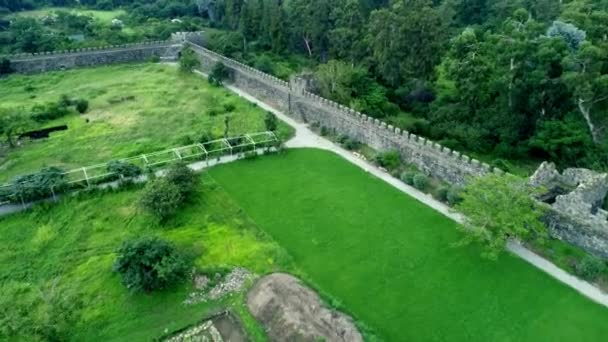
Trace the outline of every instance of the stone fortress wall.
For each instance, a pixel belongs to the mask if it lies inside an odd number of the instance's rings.
[[[216,62],[221,61],[231,70],[234,85],[277,109],[289,114],[298,120],[311,123],[317,123],[358,140],[377,150],[398,150],[404,162],[414,165],[423,172],[453,185],[461,186],[465,184],[468,178],[480,176],[493,172],[502,175],[503,171],[458,152],[380,121],[307,91],[306,80],[299,78],[292,79],[289,83],[206,49],[192,40],[186,33],[180,38],[195,51],[199,57],[202,71],[209,73]],[[565,181],[574,191],[558,196],[550,207],[546,222],[553,237],[566,241],[604,259],[608,259],[608,213],[596,208],[602,203],[608,189],[608,175],[604,174],[600,175],[588,170],[577,169],[577,171],[565,171],[564,176],[556,176],[554,172],[547,178],[533,176],[530,182],[534,185],[550,187],[548,179]],[[537,174],[543,174],[543,167],[551,164],[543,164]]]
[[[416,135],[392,126],[307,91],[306,79],[296,78],[287,82],[204,48],[204,35],[200,32],[174,33],[170,40],[51,53],[25,54],[6,56],[17,73],[32,73],[80,67],[118,63],[144,61],[154,57],[171,60],[177,58],[182,47],[186,45],[193,49],[201,62],[201,72],[209,73],[216,62],[222,61],[231,71],[234,85],[269,105],[302,121],[321,125],[356,139],[378,150],[398,150],[404,162],[414,165],[423,172],[453,185],[463,186],[469,177],[476,177],[493,172],[501,175],[503,171]],[[585,170],[565,171],[562,176],[549,164],[544,164],[531,179],[531,184],[551,187],[556,181],[574,190],[569,193],[557,196],[546,219],[551,235],[582,248],[597,256],[608,259],[608,213],[598,208],[601,204],[608,189],[608,175]]]
[[[409,133],[346,107],[308,92],[302,79],[295,79],[290,82],[284,81],[214,52],[186,39],[187,44],[196,52],[201,62],[202,72],[209,73],[214,64],[221,60],[231,71],[234,85],[277,109],[292,115],[295,119],[311,123],[316,123],[335,130],[339,133],[348,135],[378,150],[398,149],[404,162],[417,166],[422,172],[454,185],[464,185],[467,177],[484,175],[489,172],[504,173],[498,169],[421,137]]]
[[[152,41],[140,43],[97,47],[93,48],[85,48],[74,50],[9,55],[0,57],[10,59],[13,71],[20,73],[29,74],[69,69],[73,68],[122,63],[144,61],[157,57],[163,59],[175,59],[181,48],[180,44],[173,40],[165,41]]]

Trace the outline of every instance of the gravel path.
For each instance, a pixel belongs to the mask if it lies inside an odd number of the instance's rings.
[[[295,128],[295,136],[284,145],[289,148],[317,148],[332,151],[371,174],[381,179],[387,183],[446,216],[459,223],[463,223],[463,216],[444,204],[393,177],[370,163],[361,159],[350,152],[311,131],[306,124],[298,122],[292,118],[260,101],[247,93],[231,85],[225,86],[235,93],[251,102],[255,103],[262,108],[273,113],[284,122]],[[608,308],[608,294],[591,284],[572,275],[558,267],[548,260],[538,255],[516,242],[509,242],[507,246],[508,250],[549,275],[572,288],[586,297]]]

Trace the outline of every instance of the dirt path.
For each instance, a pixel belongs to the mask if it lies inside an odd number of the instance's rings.
[[[295,136],[284,145],[289,148],[317,148],[332,151],[371,174],[381,179],[387,183],[446,216],[459,223],[463,223],[463,216],[444,204],[393,177],[370,163],[357,157],[350,152],[311,131],[306,124],[298,122],[292,118],[260,101],[247,93],[233,86],[227,85],[228,89],[251,102],[255,103],[262,108],[273,113],[284,122],[295,128]],[[509,242],[507,246],[508,251],[518,256],[534,266],[588,298],[608,308],[608,294],[591,284],[572,275],[558,267],[548,260],[538,255],[519,244],[514,242]]]

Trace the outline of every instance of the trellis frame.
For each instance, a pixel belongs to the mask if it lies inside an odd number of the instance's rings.
[[[210,158],[216,157],[219,158],[230,151],[230,155],[234,155],[236,148],[238,153],[250,151],[254,151],[259,147],[269,147],[281,141],[273,131],[265,131],[263,132],[250,133],[239,136],[218,139],[203,143],[198,143],[140,155],[134,157],[118,159],[117,161],[131,163],[146,168],[156,167],[180,160],[197,160],[209,162]],[[66,176],[68,185],[80,184],[84,183],[89,188],[96,180],[111,177],[117,174],[107,170],[110,162],[104,163],[72,169],[62,173]],[[0,185],[0,194],[3,190],[9,192],[16,185],[12,183],[9,183]],[[54,189],[50,189],[54,197],[55,195]],[[20,183],[19,186],[28,186],[24,183]],[[5,203],[0,202],[0,205]]]

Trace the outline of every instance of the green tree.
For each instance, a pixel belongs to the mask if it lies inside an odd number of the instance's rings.
[[[484,247],[483,256],[495,260],[503,250],[510,239],[527,240],[543,240],[547,235],[545,226],[541,221],[546,209],[536,201],[532,195],[541,191],[528,185],[526,180],[517,177],[509,174],[503,175],[490,174],[483,177],[479,177],[472,180],[461,194],[462,200],[455,208],[465,216],[465,223],[462,229],[466,236],[459,243],[465,245],[475,241],[481,242]]]
[[[120,274],[123,284],[130,290],[135,292],[140,291],[149,292],[155,290],[167,288],[185,280],[192,264],[187,257],[177,251],[177,249],[170,243],[155,237],[145,237],[137,239],[125,241],[117,252],[117,258],[113,266],[114,271]]]
[[[267,131],[275,132],[277,128],[278,124],[278,120],[276,116],[271,112],[267,112],[267,113],[264,120],[265,126]]]
[[[184,162],[177,162],[170,165],[166,171],[164,176],[167,181],[176,185],[179,189],[181,194],[185,198],[193,192],[198,182],[198,178],[192,169],[187,166]]]
[[[157,218],[161,223],[176,213],[184,199],[180,187],[164,178],[158,178],[149,182],[144,189],[139,200],[139,205],[145,210]]]
[[[445,28],[439,11],[433,7],[431,0],[416,0],[406,1],[395,1],[389,9],[383,9],[372,12],[369,21],[368,39],[370,44],[373,59],[377,64],[379,74],[386,82],[393,86],[398,86],[400,82],[410,77],[419,78],[428,78],[440,60],[443,43]]]
[[[190,48],[186,47],[186,48],[182,49],[180,58],[179,60],[180,70],[187,73],[192,73],[196,68],[200,67],[200,61],[197,56],[195,52]]]
[[[328,34],[330,46],[330,52],[333,57],[345,60],[352,64],[359,62],[364,58],[365,52],[365,42],[364,35],[365,23],[360,5],[358,0],[336,0],[336,4],[332,7],[331,17],[334,27]]]
[[[15,147],[16,145],[15,136],[19,133],[26,130],[33,125],[32,120],[24,113],[22,109],[16,108],[0,108],[0,134],[5,136],[6,140],[10,147]]]
[[[213,67],[208,79],[210,83],[214,85],[220,86],[222,85],[224,80],[228,79],[230,76],[230,70],[221,62],[217,62]]]

